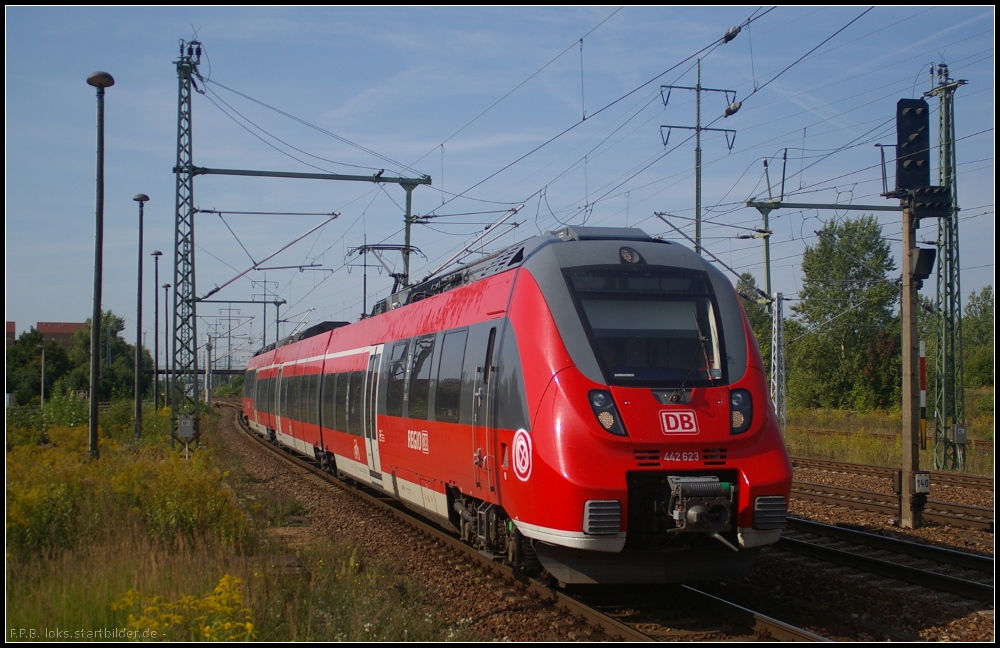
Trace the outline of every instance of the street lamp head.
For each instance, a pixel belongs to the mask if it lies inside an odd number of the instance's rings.
[[[87,83],[98,88],[104,88],[112,86],[115,82],[113,78],[108,72],[98,71],[90,74],[87,79]]]
[[[152,255],[150,256],[158,257],[162,255],[163,254],[162,252],[158,250],[155,250],[150,253]]]
[[[141,194],[141,193],[134,196],[133,200],[138,202],[143,203],[149,200],[149,197],[145,194]]]

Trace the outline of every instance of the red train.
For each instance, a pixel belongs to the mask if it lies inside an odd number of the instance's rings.
[[[785,524],[792,470],[769,398],[760,353],[731,283],[718,271],[684,246],[654,239],[637,229],[571,227],[514,245],[457,272],[410,287],[378,303],[371,316],[356,323],[324,323],[260,351],[248,362],[243,412],[255,432],[316,458],[327,470],[380,490],[462,535],[465,540],[527,569],[544,570],[563,583],[661,583],[734,576],[748,571],[760,547],[777,541]]]

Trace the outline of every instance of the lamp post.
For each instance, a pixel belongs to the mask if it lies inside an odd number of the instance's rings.
[[[95,260],[93,313],[92,318],[91,345],[89,435],[89,452],[94,459],[99,458],[98,439],[98,423],[100,376],[100,345],[103,233],[104,187],[104,102],[105,88],[114,85],[114,79],[109,73],[99,71],[88,75],[87,83],[96,88],[97,104],[97,143],[96,206]]]
[[[141,342],[142,330],[142,294],[143,254],[143,227],[144,203],[149,200],[149,196],[139,193],[132,199],[139,203],[139,210],[137,292],[137,312],[136,325],[137,329],[136,338],[134,367],[135,385],[134,389],[135,397],[135,436],[137,440],[141,437],[142,417],[142,346]]]
[[[159,383],[158,372],[158,326],[159,314],[158,303],[159,305],[157,286],[159,285],[158,276],[158,262],[162,252],[158,250],[153,250],[150,255],[154,258],[154,352],[153,356],[154,360],[153,385],[153,401],[154,413],[158,407],[158,387]]]
[[[165,294],[164,302],[165,306],[164,322],[165,342],[165,353],[168,359],[170,357],[169,336],[169,310],[168,305],[169,303],[168,294],[171,284],[165,282],[162,286]],[[165,390],[164,400],[165,408],[169,406],[171,401],[170,386],[170,369],[169,362],[165,362],[165,378],[164,382]]]
[[[37,345],[41,350],[41,379],[40,406],[44,408],[45,380],[45,349],[44,344]]]

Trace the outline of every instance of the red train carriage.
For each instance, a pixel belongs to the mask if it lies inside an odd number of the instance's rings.
[[[543,569],[565,583],[675,582],[736,575],[748,571],[760,546],[776,542],[784,526],[792,469],[770,405],[760,353],[732,287],[722,274],[684,246],[653,239],[636,229],[568,228],[508,248],[460,271],[404,290],[377,304],[371,316],[356,323],[324,323],[259,352],[248,364],[243,411],[254,431],[317,458],[328,469],[389,494],[480,546],[528,569]]]

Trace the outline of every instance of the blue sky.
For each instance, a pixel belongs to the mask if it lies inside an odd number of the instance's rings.
[[[172,283],[177,106],[176,58],[180,39],[203,42],[201,93],[193,97],[194,164],[205,167],[351,174],[430,175],[433,184],[413,191],[413,213],[435,217],[413,229],[413,279],[434,270],[513,207],[524,207],[488,236],[491,249],[567,224],[637,227],[679,241],[682,237],[653,215],[664,211],[689,236],[694,208],[694,144],[690,130],[673,129],[665,146],[663,125],[695,125],[695,92],[674,89],[665,106],[661,85],[695,86],[695,60],[701,57],[702,87],[734,91],[743,108],[725,120],[726,94],[702,92],[702,126],[737,131],[731,152],[723,132],[703,132],[704,246],[726,264],[764,279],[760,240],[737,238],[760,224],[758,211],[742,206],[749,197],[767,198],[762,159],[769,158],[772,192],[780,191],[783,151],[787,149],[785,200],[798,202],[884,205],[877,143],[895,143],[895,102],[930,89],[929,65],[945,62],[953,78],[968,80],[956,98],[963,295],[994,283],[994,8],[984,7],[741,7],[265,8],[6,8],[6,317],[21,333],[41,321],[84,321],[92,310],[95,191],[96,99],[85,78],[96,69],[111,72],[117,83],[106,94],[105,308],[127,319],[126,339],[135,339],[138,193],[146,193],[143,329],[148,347],[153,347],[153,249],[161,249],[160,283]],[[350,250],[365,243],[402,244],[404,191],[390,184],[201,176],[194,181],[197,208],[231,213],[196,216],[197,294],[204,295],[323,222],[322,216],[239,215],[232,212],[339,213],[338,217],[262,265],[292,269],[249,272],[212,297],[234,300],[284,299],[282,334],[302,323],[356,319],[362,309],[362,267]],[[859,213],[787,209],[771,213],[774,289],[794,297],[801,286],[801,254],[825,221]],[[244,323],[233,322],[245,350],[259,346],[263,314],[258,306],[234,305]],[[385,272],[369,267],[367,307],[387,294],[393,282]],[[203,304],[198,335],[230,325],[218,317],[224,304]],[[900,214],[882,211],[877,215],[899,259]],[[714,46],[727,28],[753,21],[731,42]],[[925,221],[917,239],[932,242],[937,228]],[[273,340],[273,309],[268,310],[268,339]],[[399,256],[388,252],[385,260],[399,270]]]

